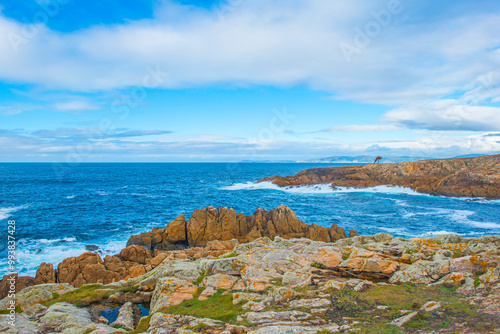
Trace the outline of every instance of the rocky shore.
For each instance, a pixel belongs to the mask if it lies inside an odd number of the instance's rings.
[[[500,236],[484,236],[480,238],[465,238],[455,235],[442,235],[432,238],[405,239],[385,234],[358,237],[353,230],[350,237],[337,225],[329,229],[316,225],[308,225],[298,220],[291,209],[281,206],[271,211],[259,209],[251,216],[238,215],[233,209],[211,207],[196,211],[187,222],[184,216],[179,217],[164,228],[131,237],[127,247],[117,255],[101,258],[98,254],[90,252],[63,261],[56,268],[51,264],[42,263],[31,283],[16,294],[15,303],[17,313],[15,327],[10,323],[9,306],[12,298],[6,297],[0,300],[0,333],[65,333],[69,334],[132,333],[162,334],[167,333],[321,333],[354,332],[369,333],[500,333]],[[104,317],[102,311],[111,308],[119,313],[112,319]],[[148,305],[150,312],[145,315],[139,305]]]
[[[429,160],[400,163],[363,165],[357,166],[318,168],[304,170],[293,176],[280,177],[282,176],[266,177],[258,182],[269,181],[279,186],[294,186],[331,183],[333,187],[350,187],[361,188],[385,185],[407,187],[419,192],[433,195],[452,196],[484,197],[490,199],[500,199],[500,155],[495,155],[472,158]]]

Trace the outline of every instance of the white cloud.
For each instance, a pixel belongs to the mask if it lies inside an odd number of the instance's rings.
[[[53,108],[58,111],[82,111],[95,110],[99,109],[99,105],[86,101],[68,101],[64,102],[60,102],[53,104]]]
[[[88,161],[235,161],[246,159],[285,159],[298,160],[337,155],[362,155],[366,154],[389,155],[407,155],[423,157],[449,157],[467,154],[489,154],[500,151],[500,140],[496,133],[469,135],[451,135],[447,132],[432,132],[414,139],[398,140],[384,140],[349,143],[338,140],[318,140],[302,141],[286,140],[252,141],[243,138],[221,137],[205,137],[181,139],[169,135],[169,131],[156,130],[142,131],[128,131],[124,129],[112,132],[106,132],[97,128],[85,128],[69,129],[44,130],[28,133],[22,130],[0,130],[0,160],[5,161],[13,160],[20,161],[71,161],[75,162]]]
[[[481,132],[490,131],[500,131],[500,108],[480,106],[466,105],[460,104],[460,101],[448,99],[433,102],[413,104],[389,111],[384,117],[384,121],[394,124],[395,126],[404,127],[411,129],[419,129],[439,131],[477,131]]]
[[[402,128],[392,125],[383,125],[377,124],[375,125],[351,125],[333,126],[327,129],[326,131],[333,132],[366,132],[387,131],[394,131],[399,130]]]
[[[375,19],[371,13],[387,9],[389,0],[339,2],[327,0],[303,0],[288,2],[273,0],[248,0],[215,12],[163,2],[158,8],[154,19],[134,21],[112,26],[97,26],[71,33],[58,33],[41,26],[26,25],[0,17],[0,69],[0,78],[6,81],[31,83],[50,88],[80,90],[109,89],[142,85],[149,65],[168,72],[170,76],[161,83],[162,87],[184,87],[226,82],[230,83],[285,86],[303,84],[334,93],[336,98],[379,103],[398,103],[439,97],[467,87],[471,82],[500,65],[497,47],[500,42],[499,12],[491,11],[482,13],[477,10],[446,11],[440,20],[420,20],[417,28],[412,18],[418,14],[423,4],[401,1],[402,11],[392,16],[389,24],[372,37],[369,44],[353,56],[351,62],[347,62],[339,46],[342,43],[353,43],[357,28],[362,30]],[[22,32],[29,30],[36,32],[32,39]],[[12,46],[12,41],[17,42],[17,53]]]

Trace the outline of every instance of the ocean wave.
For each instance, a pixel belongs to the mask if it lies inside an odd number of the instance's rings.
[[[24,209],[28,207],[28,205],[22,205],[24,206],[10,207],[4,208],[0,208],[0,220],[4,220],[11,216],[11,214],[17,211]]]
[[[277,190],[290,193],[310,194],[319,193],[323,194],[328,193],[334,194],[353,193],[371,193],[394,194],[402,194],[424,196],[431,196],[431,195],[419,193],[409,188],[394,186],[388,186],[384,185],[364,188],[340,187],[334,187],[330,184],[303,185],[299,186],[291,186],[281,187],[269,181],[257,183],[252,182],[242,183],[237,183],[230,186],[222,187],[221,190],[230,190],[234,191],[243,190],[261,190],[266,189],[273,190]],[[406,204],[402,202],[397,204],[404,206]]]
[[[65,259],[69,257],[75,257],[87,252],[85,246],[90,244],[99,246],[99,255],[103,258],[107,255],[114,255],[119,253],[126,245],[126,239],[108,240],[88,240],[84,242],[80,241],[73,237],[64,237],[66,238],[46,239],[35,239],[27,238],[19,239],[18,245],[16,250],[18,271],[24,275],[35,276],[37,268],[42,262],[51,263],[56,266]],[[0,265],[3,265],[4,259],[0,259]]]
[[[450,210],[451,212],[449,216],[451,220],[452,220],[458,223],[465,224],[476,227],[476,228],[489,229],[500,229],[500,224],[491,222],[481,222],[470,219],[470,217],[476,213],[476,212],[468,210]]]
[[[420,193],[412,189],[407,187],[383,185],[372,187],[361,188],[345,187],[335,187],[330,184],[331,183],[323,184],[292,186],[281,187],[269,181],[259,182],[236,183],[232,185],[219,188],[222,190],[229,190],[233,191],[246,190],[276,190],[289,193],[308,194],[325,194],[330,193],[334,194],[353,193],[366,193],[389,194],[399,195],[400,194],[437,198],[453,199],[463,201],[477,203],[495,205],[500,205],[500,200],[489,200],[482,197],[459,197],[437,196],[424,193]],[[401,201],[395,203],[400,206],[408,206],[407,202]]]
[[[233,185],[220,188],[223,190],[230,190],[234,191],[241,190],[263,190],[267,189],[272,190],[276,190],[291,193],[300,193],[304,194],[315,193],[332,193],[334,190],[330,184],[306,185],[302,186],[290,187],[280,187],[276,185],[271,182],[262,182],[260,183],[249,182],[245,183],[237,183]]]
[[[75,198],[75,195],[69,195],[71,196],[66,196],[66,199],[71,199]]]

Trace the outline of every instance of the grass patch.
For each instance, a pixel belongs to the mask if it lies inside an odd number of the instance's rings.
[[[344,318],[348,318],[361,322],[355,327],[360,329],[360,333],[411,333],[441,329],[447,332],[463,332],[464,328],[456,327],[460,323],[467,323],[467,329],[478,332],[489,332],[496,328],[500,325],[498,318],[493,319],[488,315],[480,313],[477,307],[472,305],[458,293],[456,292],[457,286],[432,286],[405,284],[399,285],[375,286],[364,292],[358,292],[348,289],[337,291],[332,290],[328,291],[331,296],[333,306],[326,312],[326,317],[338,323]],[[402,316],[400,310],[407,310],[418,311],[422,305],[430,301],[441,302],[442,307],[435,311],[429,312],[421,312],[401,328],[388,324],[393,320]],[[389,310],[379,310],[374,308],[379,305],[389,306]]]
[[[342,259],[345,260],[346,260],[350,257],[351,253],[349,252],[347,253],[343,253],[342,255]]]
[[[241,305],[233,305],[232,300],[232,294],[223,295],[224,290],[219,289],[216,294],[203,301],[198,300],[196,294],[192,300],[183,301],[181,304],[162,309],[161,312],[167,314],[176,314],[187,315],[202,318],[209,318],[230,323],[236,323],[236,317],[246,312],[241,307]]]
[[[226,255],[221,258],[231,258],[236,257],[239,255],[235,253],[230,253]]]
[[[54,298],[40,303],[48,308],[55,303],[63,302],[67,302],[75,305],[79,307],[84,307],[96,303],[101,302],[108,298],[112,294],[116,291],[95,291],[98,290],[104,290],[103,286],[99,284],[88,284],[77,289],[66,293],[61,295],[54,293],[53,296]]]

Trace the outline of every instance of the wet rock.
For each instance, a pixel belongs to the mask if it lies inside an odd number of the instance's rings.
[[[97,245],[87,245],[86,244],[85,249],[90,252],[95,252],[99,250],[101,248]]]

